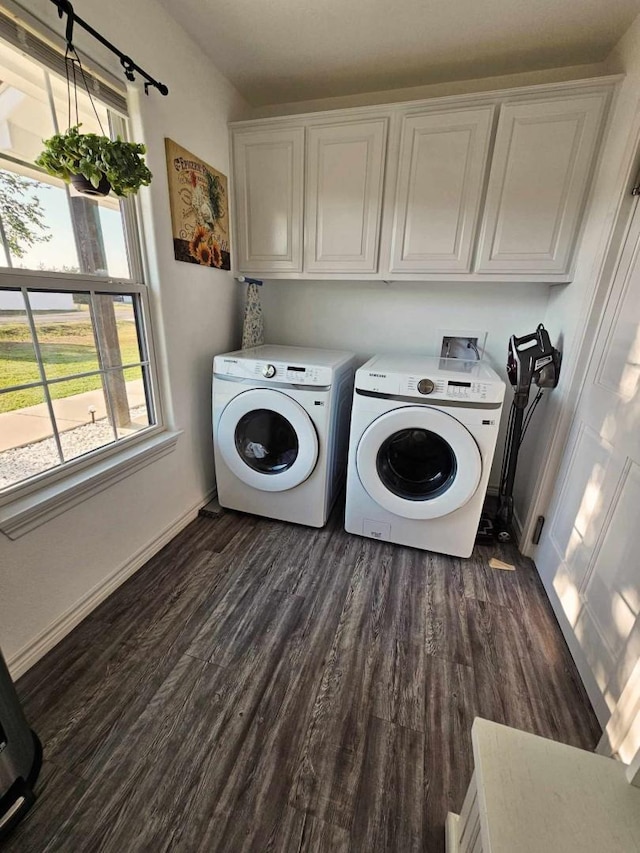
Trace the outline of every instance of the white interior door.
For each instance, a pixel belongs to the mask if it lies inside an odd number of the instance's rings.
[[[640,214],[636,208],[598,333],[586,379],[579,401],[555,494],[536,561],[599,719],[604,725],[613,711],[640,655]]]

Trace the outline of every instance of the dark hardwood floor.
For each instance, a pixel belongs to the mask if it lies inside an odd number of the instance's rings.
[[[443,853],[445,813],[459,809],[472,771],[470,728],[477,715],[588,749],[595,747],[600,731],[533,565],[509,546],[477,548],[471,560],[449,558],[345,534],[340,509],[322,531],[230,513],[196,520],[18,682],[29,720],[44,742],[45,757],[37,804],[6,845],[6,851],[119,851],[276,851],[382,851]],[[518,565],[515,573],[490,569],[487,561],[494,555]]]

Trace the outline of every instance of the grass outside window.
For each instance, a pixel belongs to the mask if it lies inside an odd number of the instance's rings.
[[[38,338],[48,380],[100,370],[96,359],[93,328],[90,320],[79,322],[43,322],[36,320]],[[17,386],[40,380],[29,328],[24,323],[0,323],[0,373],[3,387]],[[118,319],[117,324],[122,364],[134,364],[141,360],[136,327],[134,321],[127,319]],[[48,387],[53,400],[101,388],[102,382],[100,374],[90,376],[80,376],[62,384],[54,383]],[[26,388],[8,395],[0,393],[0,413],[28,407],[41,403],[41,394],[38,388]],[[125,382],[137,378],[136,368],[124,369]]]

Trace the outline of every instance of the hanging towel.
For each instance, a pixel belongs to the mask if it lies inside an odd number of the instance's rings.
[[[264,336],[263,317],[259,286],[250,282],[247,286],[246,304],[245,308],[242,341],[242,349],[246,349],[264,344]]]

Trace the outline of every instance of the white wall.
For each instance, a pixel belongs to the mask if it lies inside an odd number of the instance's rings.
[[[353,349],[363,360],[376,353],[395,352],[440,355],[438,332],[442,330],[476,330],[488,333],[486,356],[494,368],[506,379],[505,365],[508,339],[511,334],[522,335],[534,330],[544,316],[548,299],[548,287],[544,285],[481,284],[397,283],[346,281],[338,282],[326,281],[265,281],[262,296],[265,319],[265,338],[270,343]],[[507,413],[505,409],[500,437],[490,481],[491,486],[498,486],[502,451],[502,439]],[[510,401],[511,393],[508,389],[506,399]]]
[[[252,108],[247,118],[260,118],[344,108],[377,105],[498,90],[509,88],[590,78],[608,73],[606,63],[595,63],[534,71],[417,86],[399,89],[390,89],[363,94],[341,96],[270,105]]]
[[[239,288],[228,273],[174,261],[164,151],[164,136],[170,137],[229,175],[227,122],[242,115],[248,108],[237,92],[155,0],[115,1],[83,0],[81,15],[171,89],[166,99],[153,89],[148,98],[141,94],[134,118],[135,135],[148,145],[148,163],[155,177],[150,188],[141,191],[154,309],[155,330],[170,423],[184,432],[174,452],[15,542],[0,538],[0,644],[7,659],[23,662],[30,647],[93,590],[179,520],[202,505],[214,485],[210,432],[210,370],[212,355],[239,345]],[[49,0],[30,1],[28,9],[60,33],[63,26]],[[119,65],[78,30],[76,42],[120,76]]]
[[[585,371],[606,288],[607,279],[621,235],[617,233],[612,237],[612,228],[621,212],[624,219],[631,206],[629,191],[638,167],[638,154],[635,143],[639,133],[640,117],[640,17],[639,15],[604,64],[607,73],[625,73],[626,77],[618,91],[593,188],[592,199],[579,251],[575,277],[571,286],[555,286],[550,289],[550,298],[544,320],[553,341],[559,341],[564,354],[560,386],[548,396],[547,407],[536,415],[539,423],[543,416],[546,429],[530,440],[520,463],[515,499],[525,530],[528,546],[532,527],[538,514],[545,514],[553,492],[553,487],[578,390],[576,381]],[[527,553],[535,557],[535,548],[528,547]],[[614,247],[613,253],[606,254],[610,244]],[[600,280],[606,285],[598,291]]]

